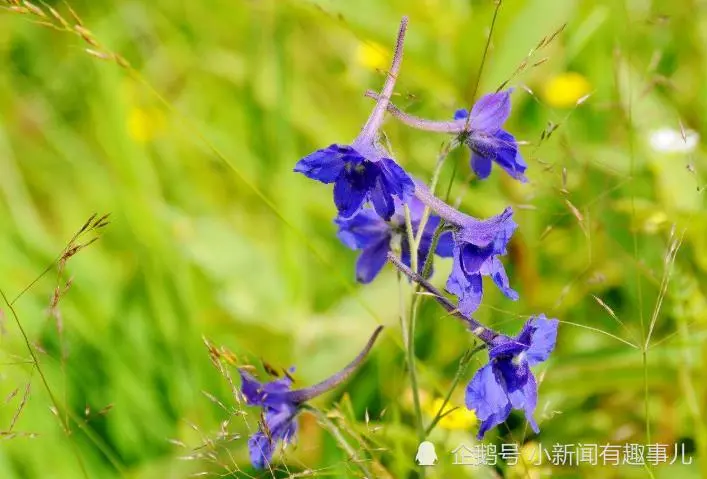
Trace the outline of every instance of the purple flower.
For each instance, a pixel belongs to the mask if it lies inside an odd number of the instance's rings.
[[[357,213],[366,202],[370,202],[378,214],[386,220],[390,219],[395,210],[394,197],[405,203],[414,192],[414,183],[403,169],[391,158],[389,154],[378,141],[378,133],[396,81],[402,59],[402,48],[408,17],[404,17],[401,24],[392,65],[381,93],[375,107],[363,128],[351,145],[334,144],[314,152],[298,161],[293,171],[327,184],[334,183],[334,201],[341,217],[347,218]]]
[[[339,226],[338,238],[351,249],[363,250],[356,263],[356,279],[362,283],[368,283],[372,281],[382,268],[387,259],[387,254],[393,246],[399,244],[403,262],[407,265],[411,265],[410,251],[404,213],[404,208],[402,202],[396,200],[394,213],[388,222],[384,220],[372,210],[366,208],[349,218],[336,218],[335,223]],[[423,269],[431,248],[434,234],[440,223],[440,218],[435,215],[430,215],[423,230],[418,249],[418,272],[422,273]],[[416,198],[412,197],[408,202],[413,232],[417,235],[424,210],[424,204]],[[452,237],[449,232],[445,232],[440,237],[435,251],[439,256],[448,257],[452,255],[453,246]]]
[[[511,113],[510,96],[512,89],[501,92],[485,95],[476,102],[470,113],[465,109],[456,110],[453,121],[436,121],[423,119],[404,113],[392,104],[388,104],[387,108],[393,115],[407,125],[423,130],[456,134],[471,150],[470,166],[480,179],[485,179],[491,174],[492,162],[496,163],[514,178],[524,182],[528,181],[524,175],[527,165],[520,154],[517,142],[513,135],[501,128]],[[378,95],[368,92],[367,95],[377,99]]]
[[[502,168],[512,177],[523,182],[527,181],[524,175],[527,166],[519,151],[517,142],[513,135],[501,128],[510,114],[510,96],[512,89],[496,93],[486,95],[479,99],[472,108],[471,114],[465,109],[460,109],[455,112],[454,119],[459,122],[468,123],[468,132],[465,136],[464,141],[471,151],[470,166],[480,179],[486,179],[490,174],[493,161]]]
[[[432,195],[424,185],[417,183],[415,193],[417,198],[427,205],[449,224],[453,226],[453,263],[452,270],[445,288],[459,299],[458,308],[462,314],[469,316],[478,308],[483,294],[482,277],[489,275],[506,297],[513,300],[518,300],[518,293],[511,288],[503,265],[498,257],[507,253],[507,245],[517,225],[512,219],[513,211],[509,206],[501,214],[485,220],[480,220],[460,212]]]
[[[490,276],[494,282],[506,297],[513,300],[518,300],[518,293],[511,288],[503,265],[498,257],[507,253],[506,247],[517,225],[512,219],[513,210],[507,207],[501,214],[486,220],[480,220],[470,217],[454,234],[453,264],[451,273],[446,284],[446,289],[451,293],[457,296],[459,300],[459,310],[464,314],[468,315],[474,312],[480,304],[483,292],[482,276]]]
[[[279,442],[289,443],[294,440],[297,430],[296,418],[302,404],[338,386],[348,379],[361,364],[371,349],[383,328],[379,326],[374,332],[363,349],[356,358],[342,370],[323,381],[310,387],[291,391],[292,381],[288,376],[265,383],[261,383],[245,370],[241,368],[239,372],[242,380],[241,387],[241,392],[248,405],[261,407],[263,411],[262,420],[257,431],[249,439],[248,443],[251,462],[256,469],[264,469],[270,464],[276,447]]]
[[[533,416],[537,402],[537,384],[530,367],[546,360],[555,347],[558,324],[558,319],[547,319],[543,314],[529,318],[519,335],[514,338],[502,335],[497,336],[489,343],[489,363],[478,370],[466,388],[466,407],[475,411],[476,416],[482,421],[477,437],[481,439],[488,430],[505,421],[513,408],[523,410],[530,425],[535,433],[540,432]]]
[[[297,431],[297,425],[295,418],[298,412],[298,405],[287,398],[287,393],[290,392],[291,379],[287,377],[263,384],[259,382],[247,372],[241,369],[240,373],[242,380],[241,391],[248,405],[262,407],[264,422],[256,433],[250,436],[248,443],[251,462],[256,469],[263,469],[270,462],[278,442],[288,443],[293,440]]]
[[[350,217],[356,214],[367,201],[371,202],[379,215],[386,219],[390,219],[395,210],[394,197],[406,202],[414,191],[414,184],[406,172],[393,160],[387,157],[380,146],[370,143],[367,138],[358,138],[352,146],[335,144],[315,152],[301,159],[295,167],[294,171],[299,172],[310,178],[326,183],[334,183],[334,201],[341,217]]]

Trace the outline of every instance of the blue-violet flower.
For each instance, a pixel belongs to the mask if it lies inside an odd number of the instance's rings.
[[[537,433],[539,429],[533,415],[537,402],[537,383],[530,367],[546,360],[555,347],[558,324],[558,319],[547,319],[543,314],[529,318],[519,335],[514,338],[499,333],[481,324],[470,315],[466,315],[430,283],[401,262],[394,254],[388,253],[388,260],[401,272],[428,292],[449,314],[462,320],[470,332],[483,342],[489,350],[489,363],[480,368],[467,386],[466,393],[466,404],[482,422],[477,438],[481,439],[489,429],[505,421],[513,408],[523,410],[533,430]]]
[[[396,199],[394,213],[389,221],[385,221],[371,209],[363,209],[350,218],[337,218],[335,222],[339,228],[337,235],[349,248],[362,251],[356,263],[356,279],[362,283],[370,283],[380,271],[387,260],[387,253],[398,245],[403,263],[410,266],[410,250],[404,213],[404,205]],[[418,247],[418,271],[421,275],[432,246],[433,236],[441,221],[437,215],[430,214],[425,224]],[[423,217],[425,206],[419,199],[412,197],[408,202],[413,233],[418,234],[420,223]],[[454,246],[450,232],[442,232],[434,252],[442,257],[451,257]]]
[[[517,225],[512,219],[513,211],[509,206],[501,214],[485,220],[480,220],[460,212],[433,195],[425,185],[417,182],[415,195],[450,225],[453,227],[453,262],[452,271],[446,284],[446,289],[459,298],[458,308],[465,315],[471,315],[479,306],[483,293],[482,276],[489,276],[506,297],[513,300],[518,300],[518,293],[511,288],[503,265],[498,257],[507,253],[507,245]]]
[[[456,110],[453,121],[438,121],[422,119],[405,113],[392,104],[387,105],[388,111],[405,124],[423,130],[456,134],[471,150],[470,166],[480,179],[486,179],[489,175],[494,161],[511,176],[523,182],[527,181],[524,175],[527,166],[519,150],[517,141],[513,135],[501,128],[511,113],[510,95],[513,89],[503,91],[483,96],[474,105],[470,113],[465,109]],[[378,100],[378,95],[367,91],[367,95]]]
[[[363,349],[356,358],[342,370],[325,380],[310,387],[291,391],[292,379],[288,376],[262,384],[243,368],[238,369],[242,380],[241,392],[248,405],[263,407],[263,419],[259,426],[259,430],[250,437],[248,443],[251,462],[256,469],[263,469],[269,465],[278,442],[289,443],[294,440],[297,430],[296,418],[302,404],[338,386],[348,379],[362,363],[374,344],[384,326],[378,326]]]
[[[390,219],[395,210],[394,196],[405,203],[414,191],[414,183],[408,175],[391,157],[378,140],[378,133],[389,103],[399,71],[403,52],[403,44],[407,23],[407,17],[403,17],[400,27],[392,65],[377,103],[363,128],[351,145],[334,144],[314,152],[298,161],[293,171],[327,184],[334,183],[333,196],[340,216],[345,218],[355,215],[367,201],[373,204],[375,211],[386,220]]]
[[[477,437],[481,439],[488,430],[505,421],[513,408],[523,410],[530,425],[536,434],[540,431],[533,416],[537,402],[537,383],[530,367],[546,360],[555,347],[558,324],[558,319],[548,319],[542,314],[528,320],[519,334],[514,338],[502,335],[497,336],[489,343],[489,363],[478,370],[466,388],[466,407],[475,411],[476,416],[482,421]]]

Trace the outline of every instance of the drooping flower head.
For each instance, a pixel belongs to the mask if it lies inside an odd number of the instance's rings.
[[[408,175],[391,157],[378,140],[379,130],[397,79],[402,59],[404,37],[407,24],[407,17],[402,18],[392,65],[378,101],[366,123],[357,137],[350,145],[334,144],[314,152],[298,161],[293,171],[324,183],[334,183],[334,201],[341,217],[347,218],[357,213],[366,202],[370,202],[378,214],[385,219],[390,219],[395,210],[394,197],[405,202],[414,192],[414,184]]]
[[[470,332],[480,340],[489,349],[489,363],[478,370],[466,388],[466,405],[482,423],[478,435],[479,440],[491,428],[505,421],[513,408],[523,410],[533,430],[537,433],[539,429],[533,415],[537,402],[537,383],[530,367],[546,360],[555,347],[559,320],[555,319],[547,319],[543,314],[531,317],[524,325],[520,333],[514,338],[499,333],[481,324],[471,316],[464,314],[448,299],[430,283],[405,265],[394,254],[389,254],[388,259],[398,270],[417,283],[430,294],[452,316],[462,320]]]
[[[527,181],[524,175],[527,165],[520,154],[517,141],[514,136],[502,128],[511,111],[510,96],[512,89],[503,91],[483,96],[475,103],[470,112],[465,109],[456,110],[453,121],[437,121],[422,119],[403,112],[392,104],[388,104],[388,111],[405,124],[422,130],[449,133],[458,135],[461,141],[471,149],[470,166],[480,179],[486,179],[490,174],[493,162],[507,172],[510,176],[523,182]],[[367,96],[378,98],[375,93],[368,92]]]
[[[432,195],[424,185],[417,183],[415,195],[453,227],[453,267],[446,285],[447,290],[459,298],[458,308],[464,315],[471,315],[479,306],[483,293],[482,276],[490,276],[494,282],[506,297],[513,300],[518,300],[518,293],[511,288],[504,267],[498,256],[507,254],[507,245],[517,225],[512,219],[513,211],[509,206],[501,214],[485,220],[480,220],[460,212]]]
[[[466,407],[475,411],[476,415],[482,422],[477,436],[480,440],[488,430],[505,421],[513,409],[522,410],[534,432],[538,434],[539,428],[533,416],[537,402],[537,382],[530,367],[546,360],[555,347],[558,324],[558,319],[548,319],[542,314],[528,320],[519,334],[514,338],[502,335],[496,336],[489,346],[489,363],[478,370],[466,388]]]
[[[296,418],[302,404],[338,386],[347,380],[362,363],[374,344],[384,326],[378,326],[363,349],[352,362],[348,364],[345,368],[323,381],[310,387],[291,391],[292,379],[288,376],[265,383],[261,383],[243,368],[238,369],[242,380],[241,387],[241,392],[248,405],[262,407],[262,420],[259,425],[258,431],[251,435],[248,442],[250,458],[253,466],[258,469],[266,468],[272,460],[273,454],[277,445],[281,441],[286,444],[294,440],[297,430]]]
[[[387,260],[387,253],[399,245],[402,260],[407,266],[411,265],[410,248],[406,227],[403,202],[395,199],[395,211],[390,220],[386,221],[370,209],[363,209],[350,218],[337,218],[335,222],[339,228],[337,235],[349,248],[362,251],[356,263],[356,279],[362,283],[370,283],[380,271]],[[425,224],[418,248],[418,272],[422,274],[425,262],[430,252],[434,234],[441,221],[438,215],[431,214]],[[424,204],[413,196],[408,202],[413,232],[417,236],[425,208]],[[453,245],[451,234],[447,232],[440,236],[434,253],[447,258],[452,255]]]
[[[276,445],[281,441],[286,444],[293,440],[297,431],[297,425],[295,418],[298,412],[298,405],[288,399],[287,394],[290,390],[292,382],[288,376],[266,383],[261,383],[247,372],[241,368],[240,373],[242,381],[241,391],[248,405],[263,407],[263,423],[261,423],[258,431],[250,436],[248,443],[251,462],[256,469],[264,469],[272,458]]]

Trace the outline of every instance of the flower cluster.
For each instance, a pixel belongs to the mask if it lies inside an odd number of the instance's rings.
[[[480,306],[483,295],[483,277],[488,276],[508,299],[516,300],[520,296],[511,286],[502,261],[517,225],[510,207],[489,219],[478,219],[462,212],[438,198],[428,186],[412,177],[394,158],[380,140],[380,130],[386,113],[416,129],[455,135],[454,145],[466,145],[471,151],[470,166],[480,180],[489,177],[494,163],[514,179],[525,183],[526,166],[514,136],[503,128],[511,110],[511,89],[483,96],[470,110],[458,110],[451,121],[432,121],[408,115],[389,102],[402,64],[403,44],[407,23],[406,17],[401,24],[391,67],[380,93],[366,93],[377,102],[358,135],[350,144],[334,144],[315,151],[296,162],[294,171],[325,184],[333,184],[333,198],[338,214],[334,221],[338,229],[338,237],[349,248],[361,251],[356,264],[356,280],[369,284],[389,261],[409,279],[428,291],[452,315],[462,320],[468,328],[488,348],[489,362],[478,370],[466,387],[466,405],[480,421],[479,439],[493,427],[505,421],[512,409],[523,410],[534,432],[539,431],[533,415],[537,401],[537,383],[530,367],[546,360],[555,346],[558,321],[541,315],[530,317],[516,337],[501,334],[479,323],[471,316]],[[271,460],[275,443],[292,441],[296,432],[295,418],[304,402],[341,383],[366,356],[380,330],[376,330],[364,351],[342,372],[312,388],[292,391],[290,377],[262,384],[242,370],[242,392],[248,404],[263,407],[264,415],[260,430],[249,439],[251,459],[255,467],[265,467]],[[452,270],[446,282],[446,291],[458,298],[455,304],[426,281],[432,273],[432,260],[435,255],[452,258]]]
[[[340,371],[323,381],[310,387],[291,391],[292,381],[290,375],[265,383],[261,383],[242,367],[239,371],[241,378],[241,393],[249,406],[260,406],[263,410],[263,419],[260,424],[258,431],[251,436],[248,443],[251,462],[258,469],[266,468],[270,464],[276,447],[279,442],[288,443],[294,439],[297,429],[296,418],[305,403],[337,387],[346,381],[361,365],[373,346],[383,327],[379,326],[374,332],[363,349],[355,359]]]

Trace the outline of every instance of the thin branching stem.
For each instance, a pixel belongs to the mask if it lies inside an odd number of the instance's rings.
[[[495,28],[498,15],[502,4],[502,0],[497,0],[489,32],[482,55],[482,58],[476,78],[475,84],[471,96],[469,112],[473,108],[473,104],[476,98],[482,75],[487,59],[490,46]],[[452,188],[458,169],[458,160],[453,163],[453,170],[447,188],[445,196],[445,202],[448,202],[451,195]],[[471,118],[471,113],[467,118],[467,122],[469,122]]]
[[[67,437],[71,435],[69,425],[62,415],[62,408],[56,398],[48,382],[34,349],[14,307],[5,294],[0,288],[0,294],[5,304],[10,311],[21,334],[26,347],[31,357],[34,368],[36,369],[49,396],[57,416]],[[87,479],[89,478],[85,465],[78,448],[72,439],[69,437],[69,443],[76,458],[83,476]]]
[[[481,344],[472,350],[468,350],[462,357],[452,382],[438,411],[432,421],[428,426],[425,432],[425,437],[429,436],[441,419],[451,412],[451,411],[446,412],[444,411],[451,398],[469,363],[475,354],[483,350],[486,346],[485,344]]]
[[[372,479],[375,477],[366,464],[366,459],[360,457],[357,451],[349,442],[339,427],[322,411],[310,405],[303,405],[302,408],[312,414],[318,421],[332,436],[345,452],[352,463],[356,465],[367,478]]]

